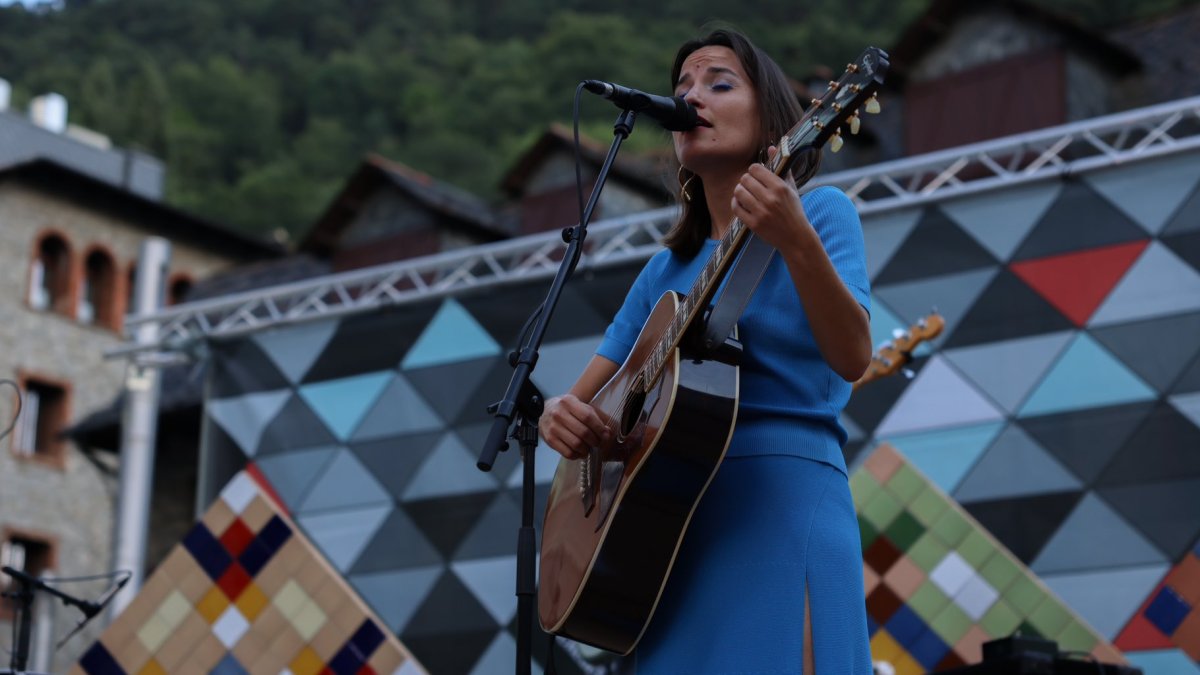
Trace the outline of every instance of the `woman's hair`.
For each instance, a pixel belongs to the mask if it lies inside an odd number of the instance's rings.
[[[676,85],[685,59],[700,48],[711,46],[727,47],[733,51],[750,80],[756,94],[759,113],[759,125],[762,135],[759,152],[764,152],[769,145],[778,141],[801,117],[802,109],[782,70],[774,60],[739,32],[728,29],[718,29],[701,38],[685,42],[677,52],[671,74],[671,88]],[[678,176],[681,182],[691,181],[686,186],[691,199],[682,200],[682,215],[663,239],[663,244],[685,258],[695,257],[712,231],[711,216],[708,212],[702,180],[684,167]],[[747,158],[747,165],[757,159],[753,156]]]

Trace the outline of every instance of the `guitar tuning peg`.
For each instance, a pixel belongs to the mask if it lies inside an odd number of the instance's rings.
[[[869,100],[865,104],[864,109],[866,113],[875,114],[879,113],[881,111],[881,107],[877,97],[874,93]]]
[[[837,153],[843,147],[844,142],[839,128],[834,134],[830,140],[831,152]]]
[[[861,121],[857,113],[853,114],[849,121],[849,126],[851,134],[857,135],[860,129]]]

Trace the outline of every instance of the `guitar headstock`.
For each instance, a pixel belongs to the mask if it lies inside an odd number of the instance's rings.
[[[788,167],[790,157],[804,150],[819,148],[829,141],[831,151],[836,152],[843,146],[842,127],[847,125],[851,134],[857,134],[861,123],[859,112],[877,113],[881,110],[877,95],[889,67],[888,55],[881,49],[869,46],[854,62],[849,64],[839,80],[829,82],[829,87],[821,97],[812,99],[811,104],[804,116],[780,141],[776,164],[772,168],[781,175]]]
[[[944,318],[935,312],[924,317],[897,335],[888,343],[880,347],[872,356],[871,363],[864,375],[852,385],[856,389],[864,384],[899,372],[912,359],[912,353],[921,343],[934,339],[943,331],[945,324]]]

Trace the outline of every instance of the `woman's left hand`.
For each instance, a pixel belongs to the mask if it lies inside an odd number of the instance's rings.
[[[774,173],[763,164],[756,163],[743,175],[734,190],[732,202],[733,214],[738,218],[759,237],[777,249],[784,250],[795,245],[799,239],[798,235],[811,228],[793,182]],[[775,148],[771,147],[770,154],[774,154]]]

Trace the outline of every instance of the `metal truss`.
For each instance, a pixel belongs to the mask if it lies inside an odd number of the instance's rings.
[[[945,150],[817,177],[812,183],[839,186],[854,200],[862,214],[893,209],[1066,174],[1079,173],[1177,152],[1200,146],[1200,96],[1154,106]]]
[[[128,345],[110,352],[108,356],[131,356],[144,365],[184,360],[199,343],[298,322],[340,316],[478,289],[554,276],[565,248],[559,232],[550,232],[176,306],[148,316],[129,316],[125,322],[129,335],[148,322],[158,325],[156,342]],[[810,185],[835,185],[850,195],[864,215],[982,191],[1102,168],[1200,147],[1200,96],[1178,101],[904,159],[816,177]],[[658,241],[671,224],[678,210],[666,208],[597,223],[589,227],[586,250],[579,269],[596,269],[644,260],[660,248]]]

